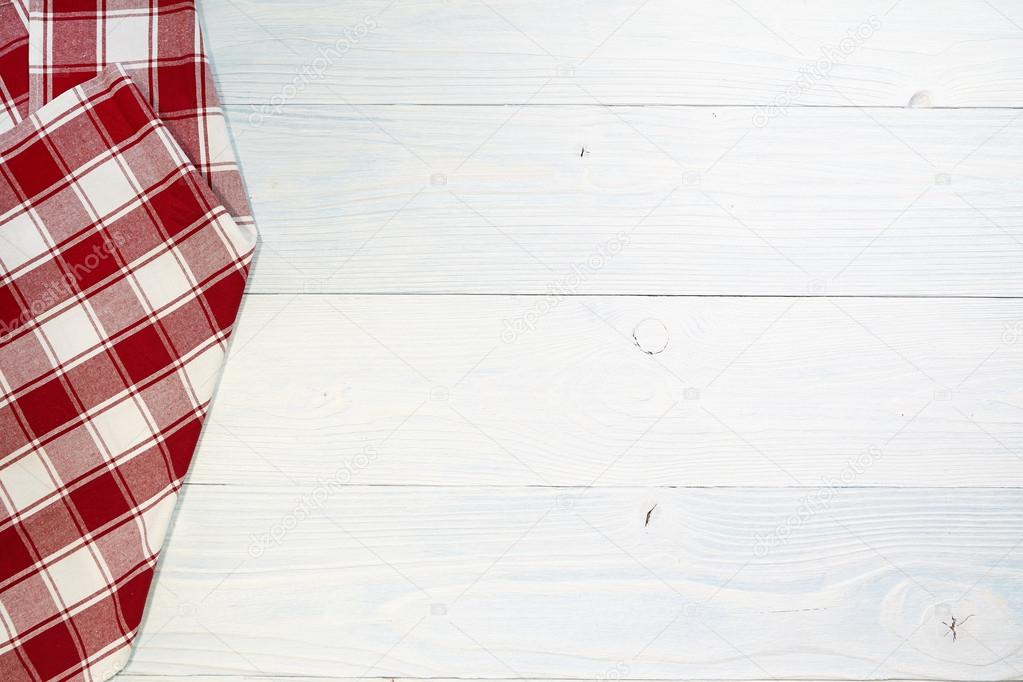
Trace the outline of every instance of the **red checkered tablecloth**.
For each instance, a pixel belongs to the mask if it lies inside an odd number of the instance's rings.
[[[193,2],[138,1],[31,0],[29,7],[0,0],[0,449],[0,681],[106,680],[123,666],[140,623],[156,561],[224,359],[226,344],[240,304],[256,235],[203,50]]]
[[[121,65],[150,101],[159,116],[192,161],[205,177],[238,222],[251,223],[251,215],[205,52],[194,0],[31,0],[29,9],[32,43],[29,53],[29,107],[35,110],[69,88],[90,80],[112,62]]]
[[[23,5],[12,2],[0,3],[0,132],[8,130],[27,116],[29,100],[28,47],[27,14]]]

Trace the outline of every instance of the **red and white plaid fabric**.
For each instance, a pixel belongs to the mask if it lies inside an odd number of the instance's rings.
[[[256,237],[196,29],[193,2],[161,2],[104,2],[32,0],[28,11],[29,41],[5,18],[26,16],[19,5],[0,4],[5,40],[0,51],[3,112],[11,121],[0,135],[0,681],[107,680],[125,664],[146,603],[156,561],[223,362],[227,340],[238,310]],[[29,83],[28,106],[16,85]],[[191,79],[173,69],[187,64]],[[101,62],[124,59],[128,68]],[[133,30],[121,36],[121,19]],[[144,22],[143,40],[134,32]]]
[[[30,93],[29,106],[33,111],[66,90],[97,76],[108,64],[119,63],[149,99],[157,114],[239,223],[251,223],[251,214],[204,49],[194,0],[29,0],[29,22],[32,45],[29,54]]]
[[[27,116],[29,103],[28,44],[27,13],[24,5],[12,1],[6,2],[0,1],[0,132],[8,130]]]

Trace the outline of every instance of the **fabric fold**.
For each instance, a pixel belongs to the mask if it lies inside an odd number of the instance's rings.
[[[109,0],[86,2],[79,0],[29,0],[29,29],[32,44],[29,52],[29,108],[35,110],[68,89],[94,78],[109,64],[118,63],[136,83],[185,152],[240,224],[252,224],[251,213],[205,51],[194,0]]]
[[[15,46],[11,61],[0,60],[0,99],[10,121],[0,131],[0,681],[107,680],[125,664],[143,615],[158,556],[224,361],[228,339],[239,308],[257,236],[199,37],[194,2],[101,2],[32,0],[28,8],[28,42],[16,35],[0,48]],[[18,4],[0,4],[0,16],[25,17]],[[132,38],[145,22],[147,41]],[[28,84],[20,96],[8,85]]]
[[[13,2],[0,2],[0,132],[6,131],[28,116],[29,98],[28,54],[29,46],[26,11],[24,7]]]

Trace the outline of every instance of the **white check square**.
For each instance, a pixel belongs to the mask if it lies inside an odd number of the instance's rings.
[[[212,346],[187,362],[184,366],[184,371],[199,401],[206,401],[211,397],[220,375],[224,359],[224,352],[219,344]]]
[[[192,286],[173,252],[167,252],[135,270],[134,274],[140,287],[154,310],[164,306],[185,294],[190,290]]]
[[[91,422],[102,441],[100,445],[106,456],[116,456],[126,452],[137,445],[152,437],[152,430],[145,416],[132,398],[127,397],[119,403],[92,417]]]
[[[78,179],[77,184],[80,191],[96,211],[97,217],[102,218],[113,213],[136,198],[137,194],[120,166],[114,158],[104,162]]]
[[[5,270],[10,271],[37,257],[47,251],[50,247],[29,212],[22,211],[6,222],[0,223],[0,263]]]
[[[5,493],[2,497],[8,507],[13,501],[13,509],[9,510],[13,514],[26,509],[32,504],[55,491],[56,487],[47,469],[38,452],[32,452],[9,465],[5,465],[0,471],[0,484],[4,489]]]
[[[161,499],[148,509],[142,512],[141,517],[149,552],[157,553],[162,545],[167,532],[170,519],[173,514],[177,498],[177,494],[170,494]]]
[[[15,126],[18,120],[11,111],[6,110],[0,111],[0,133],[4,132]]]
[[[101,343],[101,339],[96,329],[84,308],[76,305],[44,323],[39,327],[36,333],[40,336],[44,347],[51,348],[58,362],[64,363]]]
[[[150,16],[119,16],[114,14],[107,19],[105,48],[106,52],[106,63],[116,63],[129,64],[135,62],[148,62],[151,56],[150,43]]]
[[[65,606],[76,604],[107,588],[107,581],[97,563],[98,560],[88,548],[83,547],[51,565],[46,570]]]

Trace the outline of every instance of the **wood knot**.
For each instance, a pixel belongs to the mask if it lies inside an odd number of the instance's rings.
[[[649,355],[657,355],[665,350],[669,341],[669,336],[667,328],[660,320],[649,318],[638,323],[633,332],[633,338],[636,345],[641,351]]]
[[[910,108],[929,108],[933,106],[933,97],[931,92],[927,90],[921,90],[914,94],[910,99],[907,106]]]

